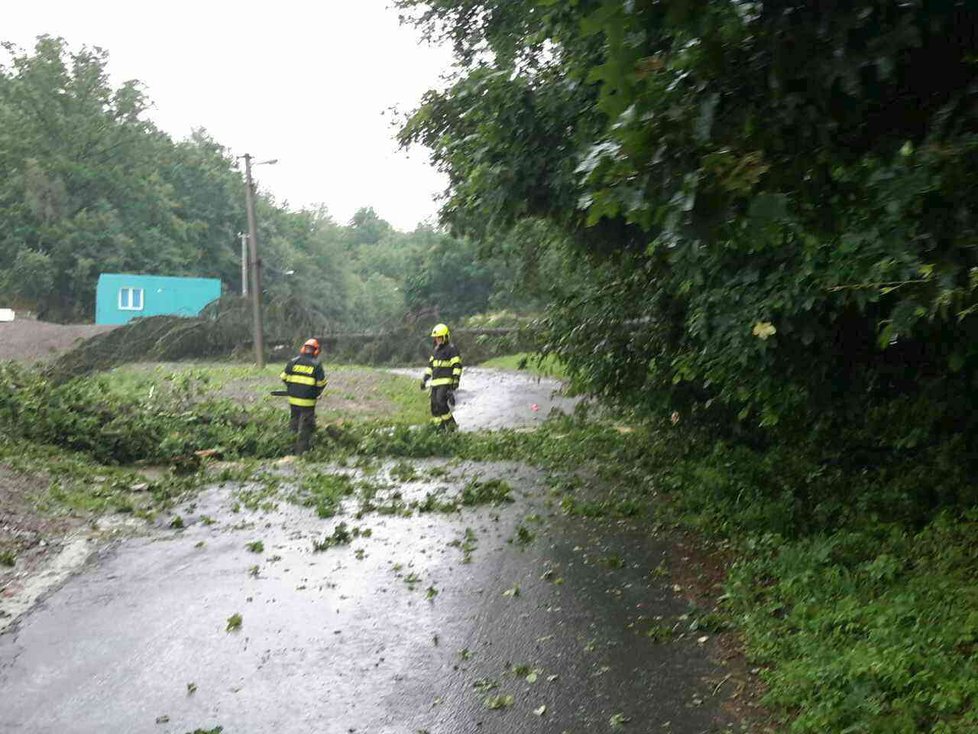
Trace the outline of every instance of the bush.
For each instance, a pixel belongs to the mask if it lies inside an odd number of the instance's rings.
[[[173,393],[164,398],[127,394],[114,389],[112,374],[76,378],[58,386],[53,385],[31,370],[4,363],[0,368],[0,427],[10,435],[84,452],[104,463],[167,462],[192,457],[195,451],[214,449],[227,456],[273,457],[287,453],[291,442],[284,421],[267,409],[245,410],[229,401],[211,400],[197,402],[181,399],[180,392],[192,392],[195,388],[193,380],[175,384]]]
[[[756,661],[774,666],[766,671],[769,704],[798,714],[788,731],[819,733],[828,731],[917,732],[967,732],[978,726],[978,660],[973,653],[978,643],[978,551],[978,513],[972,512],[963,520],[944,514],[918,533],[909,533],[897,527],[878,525],[864,530],[817,534],[792,544],[757,543],[753,557],[736,564],[727,583],[729,606],[745,632]]]

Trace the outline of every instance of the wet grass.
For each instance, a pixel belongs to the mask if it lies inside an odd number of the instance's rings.
[[[419,479],[419,475],[414,465],[408,462],[401,461],[395,464],[389,471],[389,475],[391,479],[401,483],[411,482]]]
[[[263,511],[272,513],[278,506],[273,500],[278,497],[282,481],[282,477],[259,471],[252,475],[243,486],[236,487],[233,491],[232,495],[235,501],[242,507],[253,512]]]
[[[532,543],[536,537],[535,533],[524,525],[521,524],[517,526],[516,531],[513,537],[509,539],[509,543],[519,546],[526,546]]]
[[[270,364],[260,370],[253,365],[215,362],[193,363],[133,364],[118,367],[110,371],[108,393],[129,398],[136,396],[144,400],[165,404],[177,402],[188,405],[207,399],[228,399],[257,408],[285,409],[286,404],[283,398],[271,395],[271,391],[283,388],[280,378],[281,364]],[[317,414],[321,423],[340,421],[381,420],[387,424],[422,424],[428,418],[426,397],[418,391],[416,381],[411,378],[364,366],[323,363],[329,384],[318,406]]]
[[[44,514],[57,515],[67,511],[85,514],[124,513],[151,520],[160,512],[170,508],[198,484],[196,477],[174,475],[167,471],[145,473],[144,469],[103,465],[87,454],[8,437],[0,437],[0,464],[21,475],[35,487],[29,499],[35,510]]]
[[[463,489],[460,496],[460,503],[466,507],[474,507],[488,504],[493,505],[513,502],[512,489],[508,482],[501,479],[490,479],[486,480],[472,479]]]
[[[289,498],[293,502],[308,507],[314,507],[318,516],[322,518],[329,518],[335,516],[340,510],[341,504],[344,499],[353,495],[357,492],[358,484],[351,476],[345,474],[310,471],[302,476],[298,490],[292,493]],[[366,494],[371,494],[369,488]]]

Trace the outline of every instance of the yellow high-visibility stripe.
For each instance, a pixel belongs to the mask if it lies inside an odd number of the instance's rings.
[[[286,372],[284,370],[280,375],[280,379],[284,381],[286,380],[288,376]]]
[[[453,384],[455,380],[449,376],[445,378],[435,378],[430,381],[430,386],[434,387]]]
[[[425,374],[430,377],[432,373],[432,369],[433,368],[429,367],[425,369]]]
[[[291,383],[305,385],[316,386],[317,382],[314,377],[299,375],[287,375],[284,379],[286,382]]]
[[[461,357],[453,357],[455,358],[444,360],[430,360],[431,366],[436,367],[450,367],[456,365],[461,365]]]
[[[294,373],[313,374],[315,369],[313,366],[307,365],[299,365],[297,364],[292,366],[292,370]]]
[[[322,379],[315,382],[316,387],[325,387],[328,383],[327,379]]]
[[[461,367],[457,367],[453,369],[453,375],[460,375],[462,370],[462,368]]]
[[[290,396],[288,399],[290,405],[293,405],[301,407],[314,407],[316,404],[316,399],[310,399],[294,397]]]

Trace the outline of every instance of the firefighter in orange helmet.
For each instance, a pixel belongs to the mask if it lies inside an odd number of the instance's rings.
[[[315,412],[316,404],[327,383],[323,367],[318,359],[321,349],[319,339],[311,338],[304,343],[299,354],[287,363],[280,376],[286,385],[291,414],[290,419],[290,430],[297,435],[295,454],[303,454],[310,446],[312,437],[315,430]]]

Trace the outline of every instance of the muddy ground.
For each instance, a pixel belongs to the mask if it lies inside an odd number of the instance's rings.
[[[78,324],[64,325],[26,319],[21,319],[11,322],[0,322],[0,361],[11,360],[26,362],[43,361],[54,358],[72,349],[82,341],[115,328],[114,325]]]
[[[170,528],[170,516],[123,542],[102,546],[77,573],[0,635],[0,732],[191,732],[222,727],[224,732],[341,732],[454,734],[460,732],[714,732],[736,726],[725,709],[731,690],[715,636],[691,625],[696,617],[668,565],[677,552],[672,538],[657,536],[646,523],[568,518],[555,507],[546,474],[519,464],[422,462],[351,467],[317,466],[285,461],[270,465],[261,481],[216,483],[176,510],[184,528]],[[457,411],[461,424],[474,429],[485,419],[520,426],[547,414],[557,398],[544,381],[468,373]],[[319,517],[313,509],[293,502],[307,477],[346,473],[363,485],[336,517]],[[507,482],[514,500],[447,511],[405,512],[411,500],[452,499],[472,480]],[[351,535],[348,543],[324,544],[342,522]]]
[[[22,473],[0,464],[0,600],[11,595],[12,589],[19,581],[35,571],[50,553],[60,548],[64,538],[85,524],[82,519],[66,515],[55,516],[37,511],[36,498],[46,493],[50,484],[50,477],[44,472]],[[6,610],[0,601],[0,623]],[[15,557],[16,565],[12,562]]]

